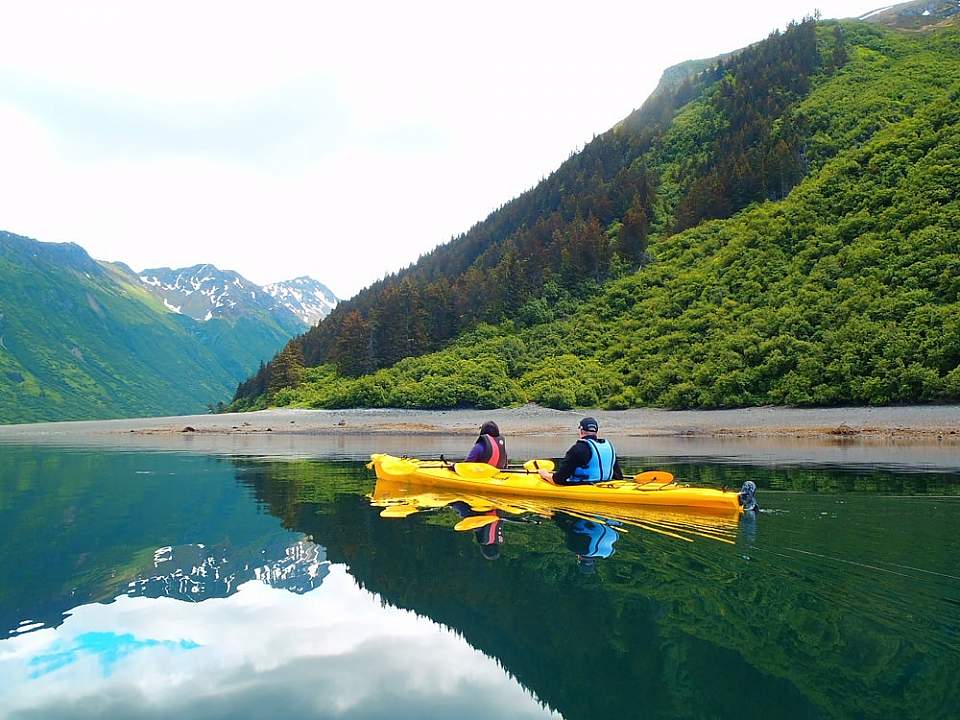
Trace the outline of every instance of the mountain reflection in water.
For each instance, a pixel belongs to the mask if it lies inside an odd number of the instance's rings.
[[[62,625],[0,641],[0,677],[4,689],[4,716],[37,713],[45,717],[270,717],[298,713],[311,717],[448,717],[466,703],[469,717],[555,718],[492,659],[473,649],[456,633],[413,612],[386,605],[375,595],[360,588],[343,565],[332,566],[322,586],[301,596],[254,581],[244,582],[232,596],[194,603],[123,596],[110,605],[92,604],[75,609]]]
[[[160,548],[154,553],[153,568],[129,583],[127,596],[168,597],[196,602],[216,597],[225,597],[233,593],[245,581],[254,579],[269,586],[301,594],[309,591],[320,585],[329,570],[324,548],[308,541],[302,540],[288,546],[275,541],[261,551],[261,558],[233,558],[227,545],[208,547],[200,543]]]
[[[960,627],[956,478],[814,471],[693,464],[668,468],[686,480],[748,474],[762,487],[765,513],[740,519],[660,511],[541,505],[377,486],[360,463],[5,448],[0,474],[0,518],[6,541],[0,548],[0,685],[4,697],[0,716],[247,717],[299,713],[313,717],[677,717],[959,717]],[[481,549],[480,532],[496,546],[496,563]],[[917,495],[907,498],[877,494],[907,489]]]

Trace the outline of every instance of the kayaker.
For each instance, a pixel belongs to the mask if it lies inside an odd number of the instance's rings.
[[[596,419],[588,416],[580,421],[578,429],[579,439],[567,452],[558,469],[554,471],[539,470],[539,474],[542,479],[557,485],[567,485],[604,482],[612,479],[623,480],[623,475],[612,443],[597,436],[599,425]]]
[[[463,501],[454,501],[448,505],[463,519],[468,517],[489,516],[495,518],[490,523],[478,528],[474,531],[475,539],[480,548],[480,552],[485,559],[492,560],[498,559],[500,554],[500,546],[504,543],[503,524],[500,511],[495,509],[488,511],[476,511],[467,503]]]
[[[595,570],[596,560],[611,557],[615,552],[614,546],[620,535],[615,529],[616,521],[601,518],[575,517],[561,512],[554,516],[554,522],[565,534],[565,546],[576,555],[578,567],[583,574],[592,574]]]
[[[465,459],[466,462],[486,463],[502,469],[507,467],[508,459],[505,441],[501,435],[497,424],[492,421],[486,421],[480,428],[480,434],[475,444]]]
[[[497,560],[500,555],[500,546],[504,543],[503,524],[503,520],[498,520],[475,530],[475,539],[480,548],[481,555],[486,559],[491,560]]]

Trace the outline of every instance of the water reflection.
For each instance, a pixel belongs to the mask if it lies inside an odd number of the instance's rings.
[[[320,585],[329,570],[324,548],[304,539],[290,545],[275,539],[260,551],[260,558],[231,557],[230,547],[224,544],[208,547],[203,544],[187,544],[174,547],[166,546],[155,551],[152,570],[139,575],[129,583],[127,596],[170,597],[194,602],[232,594],[245,581],[254,579],[271,587],[280,588],[301,594],[312,590]]]
[[[576,517],[563,513],[558,513],[553,519],[565,534],[565,546],[575,555],[578,567],[583,574],[592,574],[596,572],[596,564],[598,560],[609,558],[615,553],[615,545],[620,536],[616,528],[620,523],[615,520],[599,518]]]
[[[241,584],[231,596],[191,602],[123,596],[110,605],[94,604],[77,607],[59,628],[48,628],[0,642],[0,679],[6,716],[79,717],[274,717],[281,707],[284,714],[345,718],[398,717],[558,717],[504,672],[497,662],[472,648],[460,635],[415,613],[386,605],[381,598],[360,588],[343,565],[331,566],[322,586],[304,594],[291,593],[254,580]]]
[[[489,560],[497,560],[500,555],[500,547],[504,541],[504,518],[506,514],[501,510],[494,508],[486,510],[474,509],[467,501],[455,500],[448,505],[461,520],[454,526],[454,530],[473,530],[474,536],[483,557]],[[410,506],[402,505],[405,509]]]
[[[620,534],[632,528],[680,541],[691,542],[698,537],[731,545],[735,543],[742,513],[713,510],[634,505],[621,505],[573,500],[505,496],[447,491],[394,480],[378,479],[370,499],[373,506],[382,508],[380,516],[386,518],[402,518],[446,508],[452,509],[461,520],[454,525],[455,530],[474,530],[481,547],[503,543],[503,523],[535,522],[550,519],[565,533],[567,547],[579,557],[594,560],[611,556]]]
[[[869,476],[754,468],[749,473],[766,491],[774,484],[792,491],[763,493],[764,514],[732,518],[648,508],[629,509],[449,495],[377,485],[360,463],[66,452],[27,448],[5,456],[0,468],[0,638],[0,716],[272,716],[279,712],[326,717],[516,717],[558,714],[564,717],[913,718],[960,717],[960,649],[959,502],[940,491],[956,492],[956,478],[934,478],[915,488],[911,478],[892,476],[874,483],[882,493],[912,486],[914,498],[861,492]],[[482,554],[477,531],[497,524],[495,563]],[[671,468],[685,480],[725,474],[722,468]],[[592,575],[586,578],[576,556],[588,559]]]

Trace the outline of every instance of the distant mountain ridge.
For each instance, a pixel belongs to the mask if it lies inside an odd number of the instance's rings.
[[[271,284],[263,286],[263,290],[275,298],[278,302],[296,315],[309,326],[314,326],[324,318],[335,308],[339,301],[337,297],[323,284],[308,276],[301,276],[290,280]]]
[[[895,28],[918,30],[952,23],[960,20],[960,0],[915,0],[917,1],[896,4],[876,9],[862,15],[858,19]]]
[[[7,232],[0,232],[0,423],[193,413],[228,399],[235,385],[308,325],[298,314],[295,296],[284,303],[236,273],[205,264],[182,270],[164,268],[136,273],[124,263],[99,262],[74,243],[47,243]]]
[[[261,286],[232,270],[222,270],[211,264],[200,264],[189,267],[179,268],[162,267],[146,269],[136,274],[137,279],[172,312],[181,313],[201,322],[219,318],[231,320],[241,316],[268,316],[286,330],[294,334],[316,324],[336,306],[338,299],[325,285],[307,276]]]

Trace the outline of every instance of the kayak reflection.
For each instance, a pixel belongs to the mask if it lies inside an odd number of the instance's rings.
[[[531,499],[491,494],[469,494],[453,491],[448,492],[392,479],[379,479],[370,498],[372,506],[383,508],[379,514],[385,518],[401,518],[416,514],[451,509],[459,519],[453,526],[456,531],[472,531],[484,557],[496,560],[504,540],[504,524],[515,522],[538,523],[545,519],[551,520],[564,533],[566,547],[577,556],[578,565],[584,573],[594,572],[597,560],[613,556],[619,536],[634,529],[688,543],[701,538],[733,545],[736,539],[741,513],[646,506],[626,506],[558,499]]]
[[[575,555],[580,571],[587,575],[595,572],[596,560],[611,557],[615,552],[614,546],[620,535],[613,527],[621,525],[618,521],[609,518],[574,516],[557,510],[553,515],[553,521],[565,535],[565,545]],[[504,542],[504,524],[511,522],[537,522],[536,518],[522,515],[512,517],[505,511],[496,508],[477,510],[464,500],[456,499],[446,505],[462,519],[454,527],[460,530],[473,529],[475,539],[484,558],[495,561],[500,555],[500,547]]]

